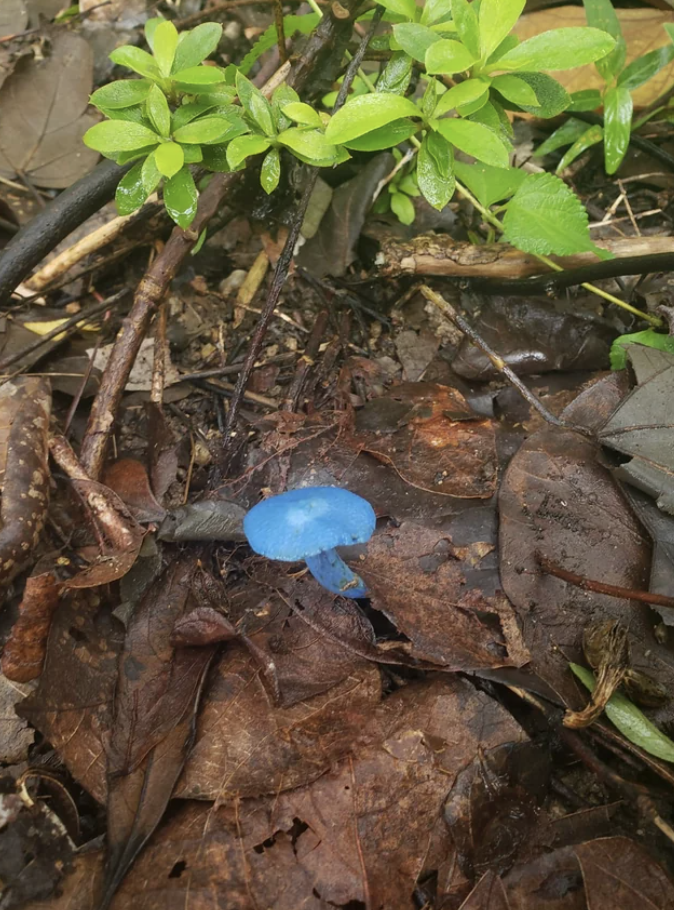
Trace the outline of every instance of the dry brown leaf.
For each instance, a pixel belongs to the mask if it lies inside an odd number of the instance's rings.
[[[616,9],[627,46],[627,63],[650,51],[668,44],[669,40],[663,26],[674,21],[674,10],[640,9]],[[581,27],[587,24],[583,6],[562,6],[531,13],[522,17],[515,28],[515,32],[522,41],[550,29],[568,27]],[[570,93],[593,88],[603,89],[605,83],[593,64],[555,73],[555,77]],[[674,63],[673,62],[644,85],[631,93],[636,107],[644,107],[650,104],[674,83]]]

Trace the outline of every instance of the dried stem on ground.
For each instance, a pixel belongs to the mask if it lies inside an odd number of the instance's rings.
[[[661,594],[630,589],[608,584],[595,580],[589,579],[566,570],[539,554],[538,559],[542,571],[548,574],[559,578],[575,586],[585,590],[622,599],[672,608],[674,608],[674,597]]]

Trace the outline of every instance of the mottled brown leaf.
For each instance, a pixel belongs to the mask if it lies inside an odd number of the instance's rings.
[[[19,616],[12,629],[8,640],[2,652],[2,672],[7,678],[16,682],[26,682],[38,677],[41,672],[45,657],[48,637],[53,614],[58,605],[63,586],[52,571],[42,571],[31,576],[27,580],[19,610]]]
[[[0,585],[7,585],[34,557],[34,549],[45,521],[49,494],[48,435],[51,400],[49,384],[45,380],[33,377],[19,377],[0,386],[0,480],[2,484],[2,501],[0,507]]]
[[[407,483],[422,490],[465,498],[489,498],[496,489],[497,466],[493,420],[477,419],[464,397],[457,389],[429,383],[408,383],[394,387],[386,396],[371,402],[358,413],[355,432],[350,442],[353,447],[367,452],[394,468]]]
[[[666,910],[674,906],[674,881],[639,845],[625,837],[610,837],[589,842],[575,847],[574,851],[582,870],[589,910],[661,910]]]
[[[93,55],[88,41],[73,32],[62,31],[54,34],[49,51],[43,59],[22,58],[0,89],[0,119],[3,128],[0,138],[0,175],[10,179],[25,173],[38,186],[64,188],[88,172],[96,162],[98,154],[82,144],[83,133],[97,121],[86,111],[93,78]]]

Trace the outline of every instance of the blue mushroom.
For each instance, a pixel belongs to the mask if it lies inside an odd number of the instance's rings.
[[[365,597],[367,589],[363,580],[350,569],[336,552],[335,547],[367,542],[374,532],[376,519],[373,508],[365,499],[344,489],[329,487],[309,487],[292,490],[260,502],[247,513],[243,523],[244,531],[253,551],[270,559],[293,562],[304,559],[312,574],[320,584],[331,592],[352,598]]]

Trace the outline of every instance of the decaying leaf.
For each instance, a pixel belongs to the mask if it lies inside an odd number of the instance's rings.
[[[41,60],[24,58],[19,61],[14,71],[5,81],[0,90],[0,120],[3,124],[0,139],[0,175],[11,179],[24,174],[38,186],[64,188],[91,170],[99,156],[82,144],[82,135],[97,121],[86,110],[93,77],[93,54],[87,41],[73,32],[59,31],[52,41],[50,55]]]
[[[456,389],[430,383],[403,383],[396,386],[385,396],[369,402],[357,415],[356,430],[349,442],[354,448],[365,451],[394,468],[407,483],[426,491],[465,498],[489,498],[495,490],[497,474],[494,428],[493,421],[477,418],[461,393]]]
[[[27,682],[39,676],[44,662],[49,630],[54,612],[58,605],[63,586],[52,570],[45,571],[38,568],[37,572],[30,576],[27,580],[19,610],[19,615],[11,630],[10,636],[2,652],[1,664],[3,672],[8,679],[17,682]]]
[[[28,750],[34,741],[35,735],[34,730],[30,728],[25,720],[18,716],[15,708],[30,692],[30,688],[9,680],[0,674],[0,761],[5,765],[11,765],[27,760]]]
[[[126,505],[137,520],[143,522],[162,521],[167,512],[157,500],[151,488],[147,471],[141,462],[132,458],[124,458],[113,463],[106,471],[104,479],[106,485],[118,495]]]
[[[0,478],[2,485],[2,502],[0,506],[0,586],[8,584],[34,557],[34,550],[45,521],[49,494],[48,437],[51,396],[48,381],[33,377],[21,377],[0,385]]]

